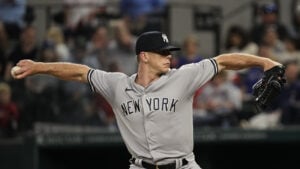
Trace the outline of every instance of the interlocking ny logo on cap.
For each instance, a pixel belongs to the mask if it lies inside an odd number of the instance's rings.
[[[163,41],[166,43],[170,42],[169,41],[166,34],[162,34]]]
[[[135,51],[137,55],[141,52],[143,51],[146,52],[160,51],[164,50],[169,51],[177,51],[181,49],[179,48],[169,44],[169,40],[166,34],[163,33],[158,31],[150,31],[142,34],[138,37],[136,44]]]

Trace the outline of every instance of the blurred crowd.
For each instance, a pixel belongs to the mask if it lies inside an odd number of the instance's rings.
[[[9,136],[22,132],[32,130],[36,122],[41,122],[76,125],[102,126],[114,131],[117,127],[111,107],[101,95],[93,94],[87,84],[62,81],[53,77],[44,75],[37,75],[21,80],[13,80],[9,71],[20,59],[29,59],[45,62],[70,62],[84,64],[94,68],[112,72],[123,72],[129,76],[137,71],[137,64],[134,47],[137,36],[142,32],[150,30],[166,31],[164,23],[167,4],[164,0],[120,0],[120,15],[112,17],[107,11],[105,4],[101,3],[92,6],[74,5],[72,1],[66,1],[62,9],[51,16],[51,20],[42,41],[38,41],[37,29],[34,25],[35,17],[34,8],[26,5],[25,0],[2,0],[0,4],[0,118],[0,135]],[[258,112],[255,106],[252,95],[252,85],[262,77],[263,71],[259,68],[254,68],[243,70],[222,72],[195,93],[194,100],[194,123],[196,127],[222,127],[265,128],[296,125],[300,125],[300,83],[299,79],[300,55],[300,1],[294,0],[294,8],[293,23],[291,28],[281,23],[278,18],[278,6],[272,3],[259,6],[259,21],[250,28],[246,29],[239,25],[233,25],[229,28],[220,53],[242,52],[274,59],[286,65],[286,78],[288,82],[280,96],[274,100],[274,104],[263,112]],[[201,56],[201,48],[206,44],[200,44],[197,35],[189,34],[181,44],[182,51],[173,55],[172,62],[172,68],[178,68],[185,64],[197,62],[213,56]]]

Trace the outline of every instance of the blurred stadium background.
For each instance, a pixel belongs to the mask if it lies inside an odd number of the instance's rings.
[[[177,68],[184,64],[193,62],[227,52],[244,52],[272,58],[281,62],[288,66],[287,72],[288,84],[284,92],[269,109],[263,112],[257,112],[251,96],[251,86],[262,74],[261,70],[253,69],[225,73],[195,93],[194,108],[195,112],[194,119],[195,154],[197,161],[203,169],[276,169],[300,167],[297,156],[300,151],[300,86],[299,77],[300,55],[299,51],[300,15],[300,0],[147,0],[0,0],[0,54],[1,58],[0,73],[0,169],[71,169],[128,168],[130,156],[119,134],[110,105],[100,96],[92,94],[87,85],[65,82],[46,76],[36,76],[18,81],[11,79],[10,68],[21,59],[27,58],[45,62],[64,61],[87,64],[92,67],[108,71],[120,71],[129,75],[135,72],[136,59],[134,55],[133,45],[139,33],[149,30],[159,30],[168,34],[172,42],[182,47],[184,51],[174,54],[172,67]]]

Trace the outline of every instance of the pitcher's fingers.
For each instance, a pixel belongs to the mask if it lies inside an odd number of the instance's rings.
[[[26,72],[22,72],[18,74],[16,74],[14,78],[17,79],[22,79],[26,77],[27,75],[27,73]]]

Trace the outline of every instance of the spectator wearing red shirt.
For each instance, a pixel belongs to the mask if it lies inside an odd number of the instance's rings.
[[[18,122],[19,114],[17,106],[11,99],[11,89],[9,85],[3,82],[1,82],[0,85],[0,125],[1,135],[4,136],[11,136],[11,133],[12,135],[15,130],[16,132]]]

